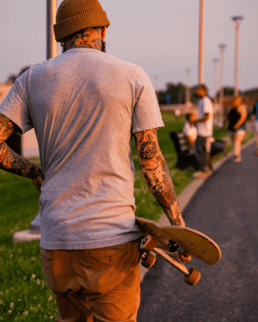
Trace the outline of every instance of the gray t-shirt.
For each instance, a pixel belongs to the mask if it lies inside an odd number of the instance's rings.
[[[24,133],[34,127],[39,146],[41,164],[45,178],[41,190],[40,203],[41,225],[41,239],[40,246],[46,249],[86,249],[113,246],[137,239],[141,235],[135,222],[134,177],[134,168],[131,149],[132,133],[164,126],[154,90],[148,76],[140,67],[120,60],[98,50],[85,48],[71,49],[59,56],[32,67],[17,79],[9,94],[0,106],[0,112],[12,120],[20,129]]]

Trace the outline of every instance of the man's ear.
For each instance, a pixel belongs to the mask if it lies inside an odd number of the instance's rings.
[[[105,25],[103,29],[102,27],[101,34],[102,41],[105,41],[106,35],[106,31],[107,27]]]

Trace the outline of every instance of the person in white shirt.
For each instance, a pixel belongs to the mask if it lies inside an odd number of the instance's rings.
[[[207,98],[207,88],[204,84],[197,87],[195,94],[199,98],[198,103],[198,116],[196,121],[198,134],[196,141],[196,145],[197,161],[199,165],[199,171],[194,174],[194,178],[206,177],[211,174],[210,167],[210,158],[211,144],[213,133],[213,107],[212,102],[208,96]]]

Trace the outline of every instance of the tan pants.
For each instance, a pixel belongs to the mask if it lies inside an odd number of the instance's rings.
[[[52,289],[59,309],[56,321],[71,322],[79,321],[81,322],[124,321],[135,322],[140,302],[140,287],[139,264],[140,253],[139,248],[139,240],[116,246],[96,249],[84,250],[46,250],[41,248],[40,254],[47,285]]]

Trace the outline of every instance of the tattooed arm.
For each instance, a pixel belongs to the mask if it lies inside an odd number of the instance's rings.
[[[159,147],[158,141],[155,128],[150,130],[136,133],[134,133],[138,156],[141,172],[148,186],[152,193],[163,209],[165,213],[172,225],[176,225],[185,226],[178,204],[177,198],[169,170],[164,157]]]
[[[14,131],[15,124],[6,117],[0,113],[0,168],[6,171],[20,176],[27,177],[32,179],[35,186],[39,191],[44,179],[44,177],[41,168],[28,160],[22,157],[10,149],[5,142],[8,138]]]

